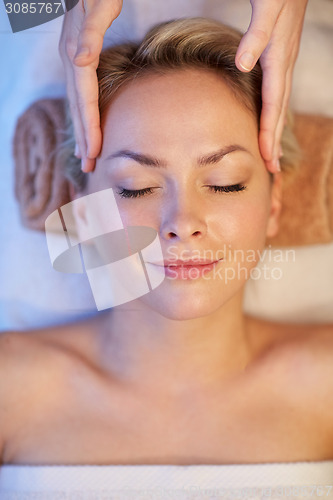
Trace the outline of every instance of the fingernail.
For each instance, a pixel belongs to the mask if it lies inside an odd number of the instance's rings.
[[[74,59],[78,59],[83,58],[88,56],[90,52],[88,47],[81,47],[77,52],[74,58]]]
[[[276,172],[281,172],[281,167],[279,159],[275,159],[273,162],[275,167]]]
[[[247,52],[244,52],[240,58],[239,62],[243,69],[247,70],[251,70],[253,68],[255,61],[254,57],[251,53]]]
[[[86,154],[87,158],[88,158],[92,159],[92,155],[91,157],[90,152],[89,146],[88,144]]]
[[[81,161],[81,168],[82,172],[85,172],[86,173],[85,167],[86,169],[86,160],[84,157]]]
[[[78,158],[80,158],[81,155],[80,154],[79,148],[77,143],[76,145],[75,143],[75,150],[74,155]]]
[[[279,146],[279,158],[283,157],[283,151],[281,146]]]

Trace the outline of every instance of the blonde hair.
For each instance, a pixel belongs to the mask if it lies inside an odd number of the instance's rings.
[[[126,43],[106,49],[101,54],[97,73],[99,88],[99,107],[102,127],[109,107],[118,90],[131,81],[154,73],[162,74],[171,71],[189,68],[201,68],[217,72],[239,100],[253,113],[257,120],[259,131],[259,126],[262,103],[261,98],[262,70],[258,62],[250,73],[240,72],[235,65],[235,57],[242,33],[217,21],[203,18],[185,18],[162,23],[156,26],[149,31],[140,43]],[[295,140],[289,126],[286,125],[282,142],[284,153],[281,163],[283,169],[295,163],[297,149]],[[84,189],[86,174],[81,172],[79,163],[72,158],[67,167],[67,176],[78,189]]]

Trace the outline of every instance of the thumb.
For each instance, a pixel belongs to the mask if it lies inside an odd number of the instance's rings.
[[[277,5],[277,2],[252,0],[252,14],[250,24],[240,43],[236,54],[235,61],[237,68],[241,71],[250,71],[254,66],[269,43],[275,26],[280,13],[282,9],[282,5]]]
[[[90,63],[98,57],[102,50],[104,37],[106,30],[110,27],[112,23],[119,15],[121,11],[122,2],[118,0],[101,0],[92,7],[87,8],[84,21],[79,35],[77,51],[74,60],[75,64],[79,66],[84,66]]]

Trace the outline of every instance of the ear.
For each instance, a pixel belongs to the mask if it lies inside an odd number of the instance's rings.
[[[281,172],[274,174],[273,182],[271,189],[271,204],[270,213],[267,226],[266,237],[270,238],[274,237],[277,233],[279,228],[279,220],[282,204],[281,200],[282,196],[282,177]]]

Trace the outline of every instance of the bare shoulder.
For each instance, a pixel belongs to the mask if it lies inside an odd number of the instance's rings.
[[[39,351],[38,348],[39,344],[34,331],[25,332],[13,331],[5,332],[0,335],[0,350],[1,370],[5,370],[5,373],[9,374],[8,370],[15,367],[14,371],[24,369],[28,360],[31,355],[37,356]]]
[[[46,348],[45,343],[40,340],[40,336],[33,331],[25,332],[17,332],[12,331],[0,334],[0,387],[2,406],[3,409],[5,401],[8,411],[8,405],[13,401],[18,400],[17,395],[26,390],[32,380],[38,376],[40,377],[42,367],[47,365],[49,370],[44,373],[45,377],[52,367],[52,356],[47,354],[51,351]]]
[[[10,338],[8,333],[2,333],[0,336],[0,466],[3,462],[4,448],[6,431],[7,411],[7,400],[6,395],[8,391],[8,381],[9,375],[7,370],[8,356],[8,352],[10,348],[12,337]]]
[[[332,372],[333,368],[333,325],[316,325],[277,323],[273,323],[255,318],[249,318],[250,332],[250,340],[253,352],[259,354],[270,363],[275,360],[277,365],[284,366],[287,374],[300,376],[300,375],[312,377],[317,373],[318,376],[323,376],[327,370]]]
[[[274,380],[279,390],[283,390],[291,408],[298,409],[303,418],[308,417],[322,429],[328,439],[328,446],[333,454],[333,325],[277,325],[274,329],[274,336],[276,340],[268,351],[263,367],[267,374],[271,369],[272,375],[270,381]],[[278,341],[280,334],[282,341]]]
[[[18,389],[23,384],[23,388],[28,382],[39,381],[39,387],[42,380],[48,380],[49,383],[52,377],[61,376],[66,369],[66,365],[70,366],[75,359],[83,358],[85,354],[92,350],[92,346],[89,336],[85,334],[85,329],[80,325],[68,325],[64,326],[20,332],[7,332],[0,334],[0,383],[3,387],[1,388],[2,392],[13,392],[8,387],[14,387]]]
[[[9,383],[22,382],[22,377],[26,377],[39,369],[42,364],[49,364],[51,357],[48,355],[52,350],[47,348],[48,343],[43,340],[42,335],[42,331],[29,331],[21,332],[12,331],[0,334],[0,366],[1,374],[0,379],[6,381],[6,387],[8,387]]]
[[[333,325],[312,325],[310,326],[304,326],[290,327],[290,341],[286,343],[283,349],[284,355],[289,362],[288,365],[290,370],[290,374],[299,378],[311,386],[316,386],[319,390],[318,383],[323,390],[327,388],[333,389]],[[333,400],[333,393],[331,393],[332,398]]]
[[[62,389],[66,387],[66,376],[69,356],[66,352],[65,343],[55,342],[53,335],[42,330],[38,331],[10,332],[0,333],[0,464],[4,459],[6,444],[29,417],[37,406],[40,408],[39,401],[43,402],[42,407],[46,407],[50,400],[55,397],[61,397]]]
[[[32,351],[28,340],[21,332],[5,332],[0,334],[0,461],[2,464],[6,439],[13,420],[13,410],[19,407],[20,395],[28,383],[27,377],[29,374],[28,366]]]
[[[35,341],[33,334],[20,332],[13,332],[5,332],[0,334],[0,383],[1,399],[2,403],[9,400],[7,399],[12,395],[13,384],[21,382],[23,376],[25,380],[28,373],[27,368],[36,366],[36,362],[38,358],[40,351],[38,348],[38,342]]]
[[[318,424],[322,425],[327,432],[330,453],[333,453],[333,326],[329,325],[321,326],[317,325],[308,327],[301,343],[295,339],[291,344],[289,354],[289,372],[295,382],[295,386],[293,392],[293,396],[297,399],[297,391],[299,399],[304,405],[304,410],[311,412],[318,417]]]
[[[270,361],[274,360],[276,367],[279,371],[284,372],[286,380],[293,381],[298,390],[302,391],[302,387],[306,392],[312,387],[316,387],[316,390],[326,390],[333,389],[333,325],[307,325],[277,324],[272,327],[267,358]],[[333,403],[333,392],[331,394]]]

